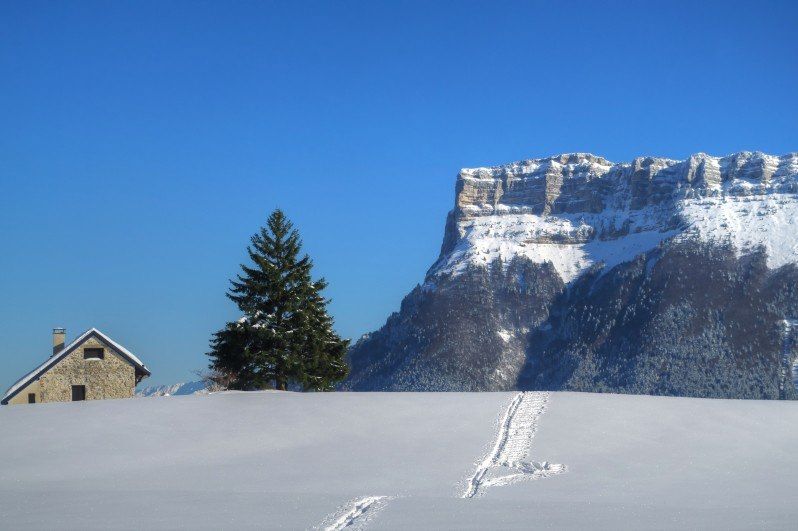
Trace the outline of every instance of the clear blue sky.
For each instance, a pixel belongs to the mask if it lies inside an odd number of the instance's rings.
[[[69,338],[94,325],[132,349],[152,368],[152,384],[190,380],[192,370],[203,368],[209,335],[237,314],[224,296],[228,279],[236,273],[248,240],[274,207],[280,206],[299,227],[318,274],[330,280],[331,311],[341,334],[352,338],[380,326],[437,256],[459,168],[583,150],[621,161],[645,154],[682,158],[698,150],[720,155],[744,149],[780,153],[798,150],[798,4],[763,2],[449,2],[4,2],[0,5],[0,384],[4,388],[47,357],[52,326],[67,326]]]

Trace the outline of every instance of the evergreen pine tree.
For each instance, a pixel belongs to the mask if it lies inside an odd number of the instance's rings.
[[[306,390],[312,390],[323,391],[332,389],[336,383],[344,379],[348,373],[348,367],[344,360],[349,342],[340,338],[333,329],[333,320],[326,311],[326,306],[330,301],[321,296],[321,292],[327,285],[323,278],[314,283],[308,300],[309,304],[307,313],[308,325],[306,329],[309,333],[306,339],[304,354],[302,359],[303,367],[303,377],[301,383]]]
[[[329,390],[349,373],[344,358],[349,343],[333,331],[333,322],[326,309],[328,302],[320,293],[327,285],[323,278],[314,282],[311,276],[312,262],[306,254],[300,259],[301,242],[298,232],[279,209],[270,214],[265,227],[252,237],[248,252],[252,265],[241,265],[242,273],[233,280],[227,296],[236,303],[243,315],[238,321],[229,323],[212,337],[209,367],[216,373],[224,375],[235,389],[261,389],[271,387],[284,390],[293,383],[307,390]]]

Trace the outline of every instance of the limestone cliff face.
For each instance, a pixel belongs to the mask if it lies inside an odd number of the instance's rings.
[[[524,256],[535,262],[550,261],[552,249],[537,244],[558,244],[568,254],[566,263],[552,262],[566,282],[573,280],[595,263],[602,261],[611,267],[629,259],[679,232],[705,240],[738,239],[740,253],[749,251],[766,240],[744,226],[750,221],[760,229],[764,225],[791,222],[798,213],[798,153],[778,157],[757,153],[744,152],[721,158],[698,153],[683,161],[646,157],[618,165],[590,154],[573,154],[525,161],[503,166],[461,170],[457,178],[455,207],[450,214],[440,256],[430,273],[456,270],[467,262],[486,264],[496,259],[507,260],[515,256]],[[771,253],[772,264],[780,265],[798,259],[798,235],[794,232],[772,241],[780,248]],[[777,208],[786,218],[762,217],[759,211]],[[600,242],[617,242],[602,247]]]
[[[794,291],[798,258],[798,153],[779,157],[745,152],[721,158],[698,153],[683,161],[648,157],[617,164],[589,154],[569,154],[488,168],[462,169],[456,180],[455,208],[448,214],[441,253],[424,280],[380,330],[358,342],[351,350],[352,376],[345,386],[355,389],[468,389],[555,388],[710,396],[779,397],[795,392],[776,377],[796,358],[776,323],[798,317]],[[664,326],[686,340],[675,347],[661,332]]]
[[[798,153],[778,157],[757,153],[743,152],[723,158],[698,153],[683,161],[649,157],[636,159],[629,163],[612,163],[603,158],[587,154],[571,154],[525,161],[502,166],[461,170],[457,179],[455,213],[462,218],[499,212],[503,206],[538,215],[553,215],[567,213],[598,213],[608,208],[623,206],[636,210],[686,197],[701,195],[716,195],[722,192],[724,183],[738,184],[725,191],[737,195],[751,195],[757,192],[790,191],[795,193]],[[752,186],[740,186],[744,180]]]

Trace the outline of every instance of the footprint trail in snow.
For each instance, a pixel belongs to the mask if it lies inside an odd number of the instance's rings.
[[[505,485],[521,481],[540,479],[565,472],[566,465],[544,462],[523,461],[529,454],[539,418],[545,410],[549,399],[549,392],[523,392],[516,395],[502,416],[497,437],[491,450],[478,466],[474,474],[469,478],[463,498],[472,498],[482,493],[487,487]]]
[[[539,417],[544,413],[549,399],[549,392],[521,392],[515,396],[503,414],[496,439],[487,456],[480,462],[472,476],[468,479],[467,487],[461,498],[472,498],[481,494],[488,487],[506,485],[521,481],[541,479],[567,471],[566,465],[545,462],[525,461],[530,452]],[[341,531],[347,529],[363,529],[374,514],[385,506],[389,496],[368,496],[351,502],[326,519],[327,524],[320,526],[325,531]]]
[[[364,525],[372,514],[383,507],[388,498],[387,496],[371,496],[353,501],[340,512],[330,516],[328,521],[333,519],[332,523],[323,527],[323,531],[341,531],[345,529],[359,529]]]

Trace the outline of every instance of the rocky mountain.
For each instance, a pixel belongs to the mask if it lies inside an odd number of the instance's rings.
[[[744,152],[721,158],[698,153],[683,161],[649,157],[618,164],[590,154],[569,154],[493,167],[461,170],[456,181],[455,208],[448,214],[441,252],[422,283],[413,290],[381,329],[362,338],[350,350],[351,375],[343,388],[355,390],[480,390],[547,389],[739,398],[795,398],[798,369],[798,152],[780,157]]]
[[[207,383],[202,381],[192,381],[194,382],[180,383],[170,385],[152,386],[144,387],[136,392],[136,396],[141,397],[176,396],[198,394],[204,394],[208,393]]]

